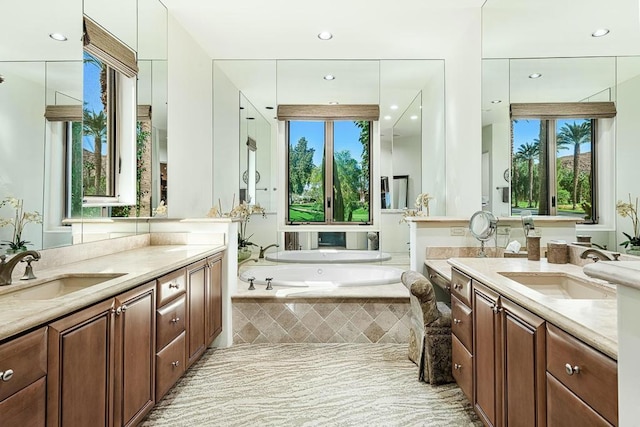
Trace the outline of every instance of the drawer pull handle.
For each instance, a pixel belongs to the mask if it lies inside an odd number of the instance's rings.
[[[0,371],[0,378],[5,382],[9,381],[13,376],[14,372],[12,369],[9,369],[5,371],[4,372]]]
[[[565,363],[565,368],[567,375],[571,376],[575,374],[579,374],[580,372],[580,370],[579,366],[572,366],[571,364],[567,363],[566,365]]]
[[[451,291],[451,287],[452,286],[448,285],[447,284],[446,289],[449,293]]]
[[[175,324],[181,319],[178,317],[171,319],[171,323]]]
[[[434,274],[430,274],[429,277],[429,278],[433,280],[437,278],[438,277]]]
[[[454,369],[456,370],[460,370],[462,367],[462,365],[460,364],[455,363],[454,365]]]
[[[178,362],[180,361],[175,361],[170,364],[174,367],[178,367],[180,363]]]
[[[454,289],[457,290],[462,290],[463,286],[462,284],[457,283],[455,284],[454,285]]]
[[[459,319],[455,319],[454,317],[454,324],[460,324],[461,322],[461,320]]]
[[[180,288],[179,287],[179,285],[175,283],[171,282],[168,287],[171,289],[171,288],[176,289]]]
[[[501,310],[501,306],[500,308],[497,304],[492,306],[492,311],[496,314],[498,314]]]

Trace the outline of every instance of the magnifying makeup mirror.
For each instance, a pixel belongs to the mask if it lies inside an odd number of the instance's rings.
[[[469,224],[469,230],[474,237],[480,241],[481,245],[481,249],[478,257],[487,257],[484,249],[485,247],[485,242],[489,240],[494,235],[497,228],[498,219],[491,213],[486,211],[478,211],[472,215]]]

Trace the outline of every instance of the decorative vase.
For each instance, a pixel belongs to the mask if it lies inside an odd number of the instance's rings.
[[[640,256],[640,246],[628,246],[630,247],[626,249],[626,254],[630,255],[639,256]]]
[[[251,249],[245,246],[241,246],[243,247],[238,247],[238,251],[237,258],[238,262],[240,262],[250,258],[251,254]]]

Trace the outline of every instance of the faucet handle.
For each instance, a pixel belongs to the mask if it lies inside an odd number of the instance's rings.
[[[254,284],[255,276],[254,278],[253,276],[248,278],[250,284],[248,290],[255,290]]]
[[[1,264],[5,264],[5,261],[7,257],[5,254],[1,254],[3,255],[0,255],[0,262]]]
[[[614,260],[615,261],[619,261],[619,258],[621,254],[616,252],[611,254],[613,256]]]
[[[25,259],[20,260],[20,262],[26,262],[27,264],[23,275],[20,280],[27,280],[36,279],[36,277],[33,272],[33,267],[31,266],[31,262],[36,261],[36,262],[39,260],[35,258],[30,256],[28,257],[23,258]]]
[[[267,290],[272,290],[273,288],[271,284],[271,282],[273,279],[273,277],[266,277],[265,279],[267,283],[266,291]]]

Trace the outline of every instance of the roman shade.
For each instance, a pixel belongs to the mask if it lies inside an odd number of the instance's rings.
[[[138,105],[137,108],[137,120],[140,121],[151,120],[152,116],[152,112],[151,105]]]
[[[95,56],[106,63],[117,71],[130,78],[137,75],[138,70],[135,53],[123,43],[93,21],[85,16],[83,22],[83,43],[85,51]]]
[[[81,122],[83,117],[82,106],[78,105],[47,105],[45,109],[45,113],[44,115],[46,119],[51,122],[57,121],[72,122]]]
[[[279,105],[277,111],[277,118],[282,121],[291,120],[366,120],[375,121],[379,120],[380,111],[378,105],[368,104],[362,104],[358,105]]]
[[[571,103],[512,103],[510,107],[511,119],[541,119],[545,120],[571,118],[599,119],[600,118],[612,118],[616,116],[616,108],[614,102],[575,102]]]

